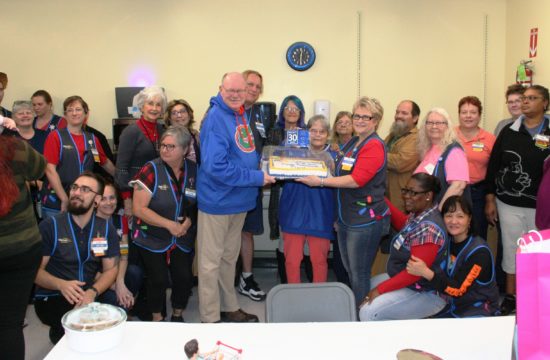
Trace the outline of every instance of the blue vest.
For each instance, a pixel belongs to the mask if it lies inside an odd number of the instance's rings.
[[[107,240],[108,246],[108,251],[116,250],[116,256],[118,256],[118,241],[109,238],[109,222],[93,214],[90,220],[90,233],[86,235],[87,239],[86,243],[79,243],[75,234],[75,230],[69,213],[63,213],[52,217],[54,229],[54,245],[50,254],[50,258],[45,270],[52,275],[63,280],[78,280],[86,283],[85,288],[92,286],[95,280],[96,274],[102,270],[102,257],[95,256],[91,247],[93,238],[103,238]],[[44,289],[37,286],[36,297],[45,297],[53,295],[60,295],[59,291]]]
[[[387,273],[391,278],[406,268],[407,263],[411,256],[409,234],[413,232],[420,224],[428,222],[436,226],[441,232],[445,238],[443,247],[441,246],[433,263],[431,268],[444,268],[446,265],[449,243],[443,220],[439,211],[435,207],[420,215],[422,218],[418,221],[413,220],[398,233],[392,240],[390,247],[390,253],[387,264]],[[417,283],[407,286],[415,291],[431,291],[433,288],[426,279],[422,278]],[[400,242],[400,247],[396,244]]]
[[[68,193],[70,185],[77,179],[80,174],[87,170],[93,170],[94,160],[92,149],[97,149],[94,136],[90,132],[83,131],[85,149],[84,154],[84,159],[80,160],[79,152],[70,132],[66,129],[55,130],[60,140],[60,148],[59,161],[56,170],[60,178],[63,189]],[[61,202],[49,182],[46,176],[41,193],[43,207],[60,210]]]
[[[463,149],[461,145],[457,142],[453,142],[453,143],[447,146],[447,147],[440,157],[439,157],[434,170],[433,175],[439,179],[441,186],[441,190],[435,200],[438,205],[449,187],[449,185],[446,179],[445,163],[449,154],[453,149],[458,148]],[[472,205],[470,185],[468,183],[463,192],[463,196]]]
[[[193,250],[196,231],[196,225],[195,216],[191,212],[196,210],[196,164],[190,160],[185,159],[184,166],[184,179],[180,189],[181,195],[179,201],[177,195],[173,189],[170,176],[167,168],[162,159],[158,158],[150,162],[153,166],[155,173],[155,182],[151,199],[148,208],[164,218],[179,222],[184,217],[191,217],[192,221],[192,225],[184,236],[177,238],[170,233],[167,229],[149,224],[140,218],[135,220],[133,226],[133,243],[152,252],[165,252],[174,245],[185,252],[189,252]]]
[[[45,130],[41,130],[46,132],[48,136],[49,133],[58,129],[59,123],[62,118],[60,116],[53,114]],[[37,118],[36,116],[33,121],[33,128],[38,129],[36,126]]]
[[[384,150],[384,162],[382,167],[378,171],[373,178],[362,187],[356,188],[337,188],[337,201],[339,222],[348,227],[362,227],[370,225],[382,217],[388,216],[388,208],[384,200],[384,196],[386,184],[386,153]],[[354,137],[348,141],[336,159],[336,176],[342,176],[352,174],[356,161],[357,157],[363,146],[372,141],[379,141],[385,150],[385,144],[375,132],[356,146],[360,137]],[[343,169],[345,158],[349,159],[353,159],[353,165],[348,169]]]
[[[492,254],[487,245],[486,241],[479,237],[471,237],[467,240],[468,242],[457,255],[454,264],[450,262],[450,253],[449,255],[447,272],[449,277],[452,277],[464,264],[472,254],[480,249],[486,249],[491,255],[491,279],[487,282],[481,282],[476,279],[465,294],[459,297],[450,297],[448,314],[454,317],[492,316],[499,310],[499,293],[495,278],[494,264]]]

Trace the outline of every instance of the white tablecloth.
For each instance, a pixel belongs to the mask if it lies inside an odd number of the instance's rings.
[[[183,347],[188,340],[195,338],[199,341],[200,352],[212,351],[218,340],[243,350],[241,359],[395,359],[398,351],[408,348],[421,349],[447,360],[498,359],[510,359],[515,320],[515,316],[504,317],[460,319],[436,319],[361,323],[357,322],[341,323],[245,324],[198,324],[131,322],[125,324],[123,341],[119,346],[111,350],[95,354],[81,354],[70,349],[65,336],[46,357],[47,360],[60,359],[111,359],[115,360],[128,359],[138,360],[143,359],[159,360],[170,359],[186,359]]]

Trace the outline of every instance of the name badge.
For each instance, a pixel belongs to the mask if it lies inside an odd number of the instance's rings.
[[[196,199],[196,190],[194,189],[190,189],[186,188],[185,191],[185,196],[192,199]]]
[[[393,244],[394,248],[397,250],[399,250],[403,244],[404,240],[404,237],[401,235],[399,235],[395,240]]]
[[[95,162],[99,164],[100,162],[100,158],[98,150],[96,148],[92,148],[91,151],[94,159],[94,163]]]
[[[424,168],[427,173],[431,175],[433,175],[433,173],[435,169],[435,165],[433,164],[427,164]]]
[[[106,239],[101,237],[99,237],[92,239],[91,248],[91,249],[94,254],[94,256],[98,257],[105,256],[105,254],[108,249],[108,243]]]
[[[305,130],[288,130],[286,136],[285,146],[304,147],[308,147],[309,145],[309,131]]]
[[[352,168],[355,162],[355,159],[350,157],[345,157],[342,159],[341,168],[342,170],[347,171],[351,171]]]
[[[540,148],[543,149],[547,149],[550,143],[550,136],[545,135],[541,134],[536,134],[534,138],[535,140],[535,145]]]
[[[481,142],[474,142],[472,145],[472,150],[475,152],[482,152],[484,148],[484,144]]]
[[[261,137],[265,139],[266,138],[266,134],[264,124],[260,121],[256,121],[255,124],[258,131]]]
[[[121,243],[119,244],[120,248],[120,255],[125,256],[123,255],[128,255],[129,251],[129,244],[125,243]]]

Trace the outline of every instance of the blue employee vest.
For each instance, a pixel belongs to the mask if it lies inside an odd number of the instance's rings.
[[[448,156],[453,149],[458,148],[463,149],[461,145],[457,142],[454,142],[449,145],[441,155],[436,163],[433,175],[439,179],[441,187],[441,191],[437,194],[436,199],[436,203],[439,203],[448,189],[449,185],[446,178],[445,164]],[[463,192],[463,197],[472,205],[470,185],[468,183]]]
[[[87,240],[85,244],[79,244],[75,235],[75,231],[69,213],[63,213],[52,217],[54,229],[54,243],[51,253],[49,254],[50,258],[45,270],[53,276],[66,280],[78,280],[86,283],[85,288],[92,286],[94,282],[96,274],[102,270],[101,257],[96,256],[92,250],[92,242],[94,238],[102,238],[107,240],[108,246],[117,245],[108,241],[109,222],[93,214],[91,220],[90,232],[87,236]],[[60,295],[60,291],[45,289],[38,287],[36,293],[36,297],[45,297],[53,295]]]
[[[436,208],[432,208],[419,222],[413,222],[409,224],[398,233],[392,240],[390,247],[390,253],[387,264],[387,273],[391,278],[406,268],[406,265],[411,256],[409,233],[413,232],[420,224],[428,222],[438,227],[445,239],[444,244],[438,251],[436,258],[432,264],[432,268],[438,267],[442,269],[446,266],[447,255],[448,253],[449,241],[441,215]],[[417,282],[407,287],[417,291],[429,291],[434,289],[426,279],[422,278]],[[402,244],[399,246],[395,245],[398,241]]]
[[[53,131],[54,131],[58,128],[61,117],[57,115],[53,114],[49,122],[47,127],[44,131],[48,134]],[[33,121],[33,128],[38,129],[36,126],[37,118],[36,116]]]
[[[180,200],[172,187],[171,180],[166,164],[159,158],[149,162],[153,165],[155,173],[155,182],[151,200],[148,207],[162,217],[181,223],[183,217],[191,215],[188,210],[196,205],[196,164],[190,160],[185,159],[184,166],[184,179],[179,190],[180,194]],[[189,252],[193,250],[196,231],[196,225],[194,222],[184,236],[177,238],[170,233],[167,229],[151,225],[141,219],[137,219],[133,225],[134,234],[133,239],[134,244],[153,252],[165,252],[174,245],[185,252]]]
[[[451,263],[449,254],[447,273],[450,278],[460,269],[464,266],[464,264],[473,253],[481,249],[486,249],[491,255],[491,279],[487,282],[482,282],[476,279],[471,285],[467,292],[463,296],[450,298],[448,312],[451,316],[456,317],[490,316],[495,314],[498,310],[499,293],[495,278],[494,263],[492,254],[487,245],[486,241],[479,237],[471,237],[467,240],[468,242],[464,247],[457,255],[454,263]]]
[[[368,226],[388,214],[388,208],[384,200],[384,196],[386,184],[386,154],[384,151],[384,161],[383,165],[377,172],[373,178],[362,187],[356,188],[337,189],[337,201],[339,222],[348,227],[359,227]],[[339,176],[349,175],[353,172],[358,154],[365,145],[371,141],[378,141],[385,148],[384,142],[375,132],[358,144],[359,137],[354,137],[348,141],[336,159],[336,175]]]
[[[80,159],[79,153],[75,142],[69,131],[66,129],[55,130],[60,139],[60,148],[59,161],[56,170],[60,178],[63,189],[68,193],[69,187],[78,177],[82,173],[87,170],[93,170],[94,160],[92,151],[96,151],[97,147],[95,141],[95,137],[90,133],[83,130],[85,150],[83,159]],[[41,195],[43,207],[59,210],[61,207],[61,202],[46,177],[43,186]]]

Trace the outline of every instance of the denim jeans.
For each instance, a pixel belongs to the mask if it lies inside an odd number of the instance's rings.
[[[422,319],[436,314],[442,310],[446,305],[446,301],[435,292],[421,292],[406,288],[403,288],[380,295],[371,302],[371,304],[366,304],[360,308],[359,313],[360,321],[398,320],[413,319]],[[374,276],[371,282],[373,287],[390,278],[387,273]]]
[[[368,226],[359,228],[354,228],[348,227],[340,223],[338,225],[338,242],[343,264],[348,274],[352,290],[354,293],[357,306],[361,303],[370,290],[370,285],[371,269],[378,250],[381,237],[389,231],[390,218],[386,217]]]

